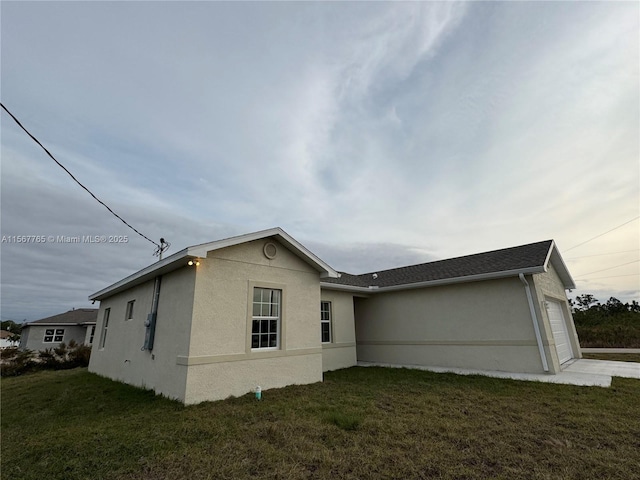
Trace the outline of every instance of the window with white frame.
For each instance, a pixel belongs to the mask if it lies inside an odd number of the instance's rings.
[[[281,303],[282,294],[281,290],[266,288],[254,287],[253,296],[252,330],[251,343],[251,349],[277,349],[280,345]]]
[[[110,312],[110,308],[106,308],[104,312],[104,316],[101,334],[100,343],[100,348],[104,348],[106,340],[109,321]]]
[[[134,304],[135,300],[132,300],[127,303],[126,311],[125,320],[129,320],[133,319]]]
[[[95,325],[91,326],[91,328],[89,341],[89,345],[92,345],[93,343],[95,332],[96,326]]]
[[[320,307],[321,313],[321,339],[322,343],[331,343],[332,339],[331,318],[331,302],[325,301],[321,301]]]
[[[43,343],[59,343],[63,342],[65,329],[46,329],[43,341]]]

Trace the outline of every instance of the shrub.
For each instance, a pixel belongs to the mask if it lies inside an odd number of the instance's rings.
[[[15,357],[13,356],[17,355],[18,350],[17,347],[10,347],[0,350],[0,358],[5,359]]]
[[[86,345],[78,345],[69,352],[69,362],[74,366],[70,368],[81,367],[85,367],[89,365],[89,363],[91,352],[91,347]]]
[[[3,356],[3,362],[0,369],[0,374],[4,377],[21,375],[25,373],[43,370],[57,370],[88,366],[91,352],[91,347],[84,345],[79,345],[72,341],[68,346],[63,343],[57,347],[44,350],[37,353],[28,350],[20,351],[13,349],[13,356]]]
[[[30,350],[19,351],[14,348],[14,356],[11,358],[4,359],[0,367],[0,375],[4,377],[7,376],[16,376],[31,371],[35,371],[36,367],[36,364],[34,360],[34,352]]]
[[[38,357],[38,362],[40,366],[44,369],[56,369],[56,367],[60,362],[53,349],[49,348],[39,352]]]
[[[53,350],[56,356],[60,359],[66,359],[68,351],[66,345],[63,341],[58,347],[54,347]]]
[[[576,325],[576,329],[581,346],[587,348],[640,348],[640,326],[617,324],[601,324],[597,325]]]

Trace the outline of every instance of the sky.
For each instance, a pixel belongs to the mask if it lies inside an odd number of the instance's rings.
[[[554,239],[578,287],[567,295],[590,293],[605,302],[611,295],[625,302],[640,299],[640,21],[638,2],[118,2],[0,2],[2,103],[90,190],[137,229],[156,242],[162,237],[172,244],[166,255],[191,245],[279,226],[340,272],[362,273]],[[30,321],[90,305],[87,296],[154,262],[154,245],[136,234],[89,196],[1,111],[1,318]],[[113,236],[119,243],[63,243],[57,237]],[[11,238],[30,235],[52,240],[19,244]]]

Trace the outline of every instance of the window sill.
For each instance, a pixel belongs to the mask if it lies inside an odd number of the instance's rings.
[[[274,351],[278,351],[282,350],[278,347],[264,347],[262,348],[253,348],[251,349],[251,353],[267,352]]]
[[[324,349],[339,348],[349,348],[353,347],[353,348],[357,347],[355,342],[345,342],[343,343],[322,343],[322,348]]]

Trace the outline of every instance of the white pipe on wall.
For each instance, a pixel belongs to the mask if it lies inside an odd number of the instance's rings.
[[[529,305],[530,313],[535,333],[536,339],[540,354],[543,366],[544,371],[548,373],[549,369],[547,359],[545,354],[538,322],[531,293],[530,286],[525,277],[524,274],[520,273],[519,277],[524,286],[528,301]]]

